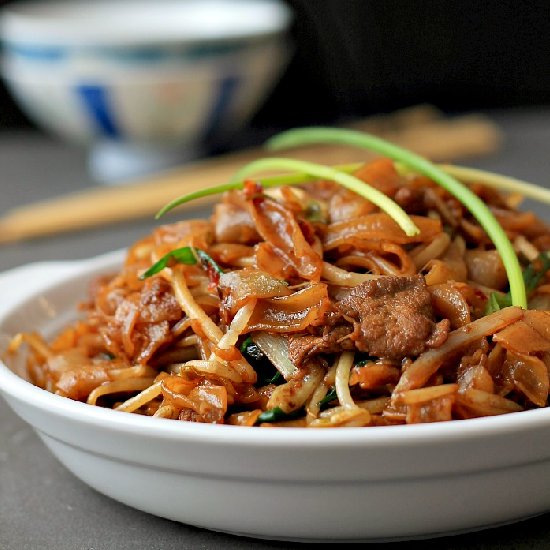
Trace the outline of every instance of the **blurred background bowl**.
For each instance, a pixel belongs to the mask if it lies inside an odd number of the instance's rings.
[[[293,15],[284,3],[274,0],[158,0],[151,2],[132,0],[82,2],[72,1],[16,2],[3,10],[0,26],[4,49],[2,68],[5,82],[23,111],[40,126],[62,138],[90,148],[90,167],[95,178],[106,183],[128,180],[200,156],[230,139],[241,130],[261,106],[286,67],[291,51],[287,33]]]

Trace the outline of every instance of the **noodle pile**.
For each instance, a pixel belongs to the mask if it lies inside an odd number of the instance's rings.
[[[545,252],[550,249],[550,229],[531,212],[519,212],[517,198],[475,183],[469,186],[488,206],[512,242],[525,273],[530,309],[507,305],[508,280],[501,258],[483,229],[458,200],[425,176],[398,173],[392,161],[382,158],[362,166],[354,174],[398,203],[421,231],[408,237],[389,215],[364,198],[329,181],[317,181],[294,187],[264,188],[249,180],[242,190],[226,191],[207,220],[192,219],[162,226],[130,248],[120,272],[94,280],[81,318],[48,343],[36,333],[19,335],[12,341],[12,352],[24,341],[28,346],[28,371],[34,384],[62,396],[119,411],[184,421],[252,426],[336,427],[391,425],[463,419],[521,411],[548,405],[550,358],[550,283]]]

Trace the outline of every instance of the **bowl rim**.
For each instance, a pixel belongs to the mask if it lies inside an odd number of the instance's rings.
[[[161,25],[156,28],[140,28],[134,25],[121,26],[119,16],[114,25],[91,25],[85,15],[76,25],[74,20],[69,24],[60,14],[66,9],[68,14],[83,10],[111,10],[111,15],[122,16],[121,7],[128,9],[129,3],[122,0],[97,0],[90,2],[79,0],[56,0],[45,3],[39,0],[11,4],[0,10],[0,35],[8,47],[26,46],[33,47],[84,47],[89,48],[120,47],[138,47],[213,44],[258,40],[283,33],[289,28],[293,13],[290,7],[281,0],[188,0],[184,3],[173,0],[155,0],[154,7],[172,7],[182,10],[200,10],[204,13],[227,13],[233,19],[225,21],[230,24],[222,32],[214,26],[193,24],[183,28],[171,28]],[[257,10],[249,17],[236,17],[234,12],[242,9]],[[133,0],[133,6],[148,9],[153,4],[145,0]],[[49,17],[48,13],[58,11],[58,17]],[[168,16],[168,23],[173,23],[175,18]],[[250,18],[254,18],[254,25],[248,22]]]
[[[93,406],[51,393],[36,386],[15,374],[0,357],[0,393],[9,401],[13,399],[22,405],[55,417],[65,417],[95,427],[105,428],[112,432],[139,434],[151,439],[208,441],[234,445],[258,446],[319,447],[335,446],[356,447],[396,447],[417,446],[423,443],[446,442],[474,438],[497,437],[525,430],[550,428],[550,407],[494,416],[425,424],[382,426],[371,428],[357,427],[314,429],[283,427],[274,427],[263,429],[229,425],[182,422],[142,416]],[[64,262],[36,262],[8,271],[7,275],[17,276],[23,284],[38,268],[47,270],[47,281],[35,288],[31,287],[0,312],[0,334],[4,334],[2,327],[21,307],[73,282],[84,282],[93,276],[118,266],[122,262],[124,250],[118,250],[89,259]]]

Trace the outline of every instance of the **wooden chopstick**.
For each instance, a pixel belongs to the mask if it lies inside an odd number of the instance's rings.
[[[0,243],[6,243],[109,224],[153,215],[165,204],[178,196],[227,181],[244,163],[268,154],[262,148],[251,148],[246,150],[197,161],[173,170],[168,171],[142,181],[114,186],[99,186],[53,199],[19,207],[7,212],[0,220]],[[486,117],[475,115],[465,115],[449,119],[430,106],[419,106],[389,115],[374,117],[347,125],[374,133],[438,162],[447,162],[490,153],[497,149],[501,140],[501,134],[497,126]],[[366,160],[373,157],[371,153],[347,147],[323,145],[296,149],[277,154],[327,164],[342,164]],[[186,206],[192,208],[197,206],[197,201]],[[200,202],[210,202],[215,199],[207,198]]]

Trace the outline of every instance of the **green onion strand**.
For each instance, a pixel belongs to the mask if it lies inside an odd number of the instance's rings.
[[[377,206],[391,217],[401,228],[407,236],[414,236],[421,232],[404,210],[388,196],[354,176],[327,166],[305,161],[286,158],[265,158],[253,161],[246,165],[236,172],[229,184],[239,184],[244,179],[254,173],[267,170],[290,170],[333,181],[362,196]]]
[[[196,251],[191,247],[187,246],[181,248],[175,249],[167,253],[143,273],[141,274],[140,279],[144,280],[158,273],[168,266],[173,261],[189,265],[195,265],[197,262]]]
[[[490,237],[501,257],[507,273],[513,305],[527,309],[526,291],[519,261],[511,243],[501,226],[488,208],[478,196],[452,176],[428,160],[412,152],[373,135],[359,131],[343,129],[318,127],[295,129],[280,133],[269,140],[266,145],[270,150],[276,150],[317,143],[340,143],[370,149],[403,164],[428,177],[439,184],[466,206]]]
[[[454,177],[465,183],[479,183],[491,187],[510,192],[520,193],[526,197],[545,203],[550,204],[550,189],[515,178],[483,170],[460,166],[445,164],[439,164],[440,169],[449,175]]]
[[[201,249],[189,246],[179,248],[174,249],[167,253],[143,273],[141,274],[140,279],[143,280],[152,276],[158,273],[167,267],[173,262],[189,265],[196,265],[200,261],[206,269],[210,269],[218,275],[224,273],[220,267],[206,252]]]
[[[550,204],[550,190],[541,186],[536,185],[514,178],[483,170],[447,164],[438,164],[439,169],[465,183],[479,183],[491,187],[510,192],[517,192],[529,198]],[[229,190],[243,188],[243,181],[230,184],[227,183],[207,188],[180,196],[165,205],[156,215],[156,220],[177,206],[202,198],[222,193]],[[294,173],[267,177],[257,181],[264,187],[275,187],[285,185],[297,185],[312,181],[316,178],[308,174]],[[331,166],[336,170],[347,173],[353,173],[365,164],[363,162]],[[404,168],[397,163],[399,169]]]
[[[155,217],[157,219],[176,207],[194,200],[223,193],[230,190],[238,189],[242,189],[245,181],[235,181],[206,188],[180,196],[171,201],[159,210]],[[315,180],[315,178],[311,175],[303,173],[293,173],[273,176],[263,178],[257,181],[264,187],[277,187],[287,185],[297,185]],[[364,163],[355,163],[334,167],[334,169],[346,172],[353,172]]]

